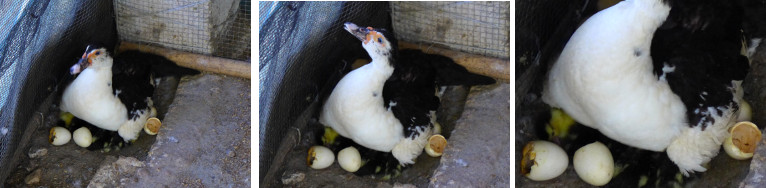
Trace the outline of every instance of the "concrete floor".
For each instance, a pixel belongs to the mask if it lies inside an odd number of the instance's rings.
[[[445,155],[441,157],[440,165],[431,178],[429,187],[506,187],[510,185],[510,134],[509,130],[510,120],[510,84],[497,84],[495,85],[473,87],[468,97],[461,117],[458,121],[449,142],[450,146],[446,148]]]
[[[172,96],[175,87],[173,79],[163,83],[156,93],[164,91],[168,93],[155,94],[157,106],[163,125],[158,135],[152,136],[143,133],[135,143],[118,151],[105,152],[89,151],[71,142],[62,146],[53,146],[47,142],[48,130],[56,123],[58,111],[53,106],[42,124],[38,126],[30,142],[29,155],[24,156],[17,168],[4,183],[9,187],[83,187],[87,186],[106,187],[250,187],[250,114],[250,80],[203,73],[203,75],[183,78]]]
[[[766,46],[762,42],[761,44],[751,59],[751,71],[746,79],[743,83],[743,87],[745,88],[745,99],[750,102],[753,109],[753,122],[763,131],[764,127],[766,124],[766,89],[766,75]],[[743,179],[739,179],[737,186],[744,187],[766,187],[766,146],[766,136],[764,136],[758,144],[759,146],[756,150],[753,158],[749,164],[749,170],[747,176]]]

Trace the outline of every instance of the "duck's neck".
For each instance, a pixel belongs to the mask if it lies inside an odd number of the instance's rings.
[[[394,68],[388,57],[384,56],[372,56],[372,61],[370,64],[375,71],[373,72],[377,75],[374,76],[377,78],[382,78],[381,82],[385,82],[392,74],[394,70]]]
[[[667,18],[671,8],[667,0],[634,0],[635,5],[637,6],[636,10],[636,14],[642,17],[647,17],[650,19],[646,19],[645,28],[653,31],[661,25]]]

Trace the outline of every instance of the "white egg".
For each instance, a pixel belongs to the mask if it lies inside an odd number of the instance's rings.
[[[442,127],[441,127],[440,123],[436,122],[434,122],[433,125],[433,134],[441,134]]]
[[[563,149],[556,144],[546,141],[539,140],[529,142],[523,149],[523,153],[521,165],[521,172],[529,179],[537,181],[542,181],[552,179],[559,176],[566,170],[569,161],[567,155]]]
[[[64,145],[70,141],[72,135],[71,135],[70,131],[65,128],[57,126],[51,129],[49,135],[49,142],[56,146]]]
[[[725,152],[731,157],[738,160],[742,160],[752,158],[758,143],[761,139],[761,133],[756,125],[748,121],[739,122],[732,127],[729,135],[724,142],[723,145]]]
[[[338,159],[339,165],[345,170],[349,172],[355,172],[360,168],[362,164],[361,157],[359,152],[356,148],[352,147],[347,147],[339,152],[338,155]]]
[[[612,178],[614,170],[614,163],[612,155],[608,148],[600,142],[595,142],[582,147],[575,152],[573,159],[574,168],[579,177],[586,182],[595,186],[601,186],[607,184]]]
[[[743,99],[740,103],[739,107],[739,111],[737,119],[737,122],[747,121],[751,121],[752,117],[752,111],[751,107],[748,102]]]
[[[425,150],[428,155],[434,157],[438,157],[442,155],[444,150],[445,149],[447,145],[447,141],[446,140],[442,135],[437,134],[431,136],[426,144]]]
[[[311,168],[316,169],[323,169],[328,167],[333,163],[335,159],[335,155],[333,153],[329,148],[322,146],[312,146],[309,150],[308,152],[307,163]]]
[[[74,141],[78,146],[83,147],[87,147],[93,142],[92,135],[88,128],[85,127],[81,127],[74,131],[73,136]]]

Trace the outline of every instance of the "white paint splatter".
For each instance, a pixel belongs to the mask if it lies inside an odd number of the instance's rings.
[[[466,163],[463,159],[455,159],[454,161],[459,165],[463,167],[466,167],[468,165],[467,161]]]

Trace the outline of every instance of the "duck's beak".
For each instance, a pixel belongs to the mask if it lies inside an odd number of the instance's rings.
[[[71,67],[70,68],[70,73],[71,75],[75,75],[79,73],[86,68],[89,64],[87,52],[79,59],[79,60],[76,64]]]
[[[365,28],[361,28],[354,24],[349,22],[348,22],[344,24],[344,29],[360,40],[364,42],[366,42],[367,38],[366,36],[367,36],[372,28],[371,27]]]

